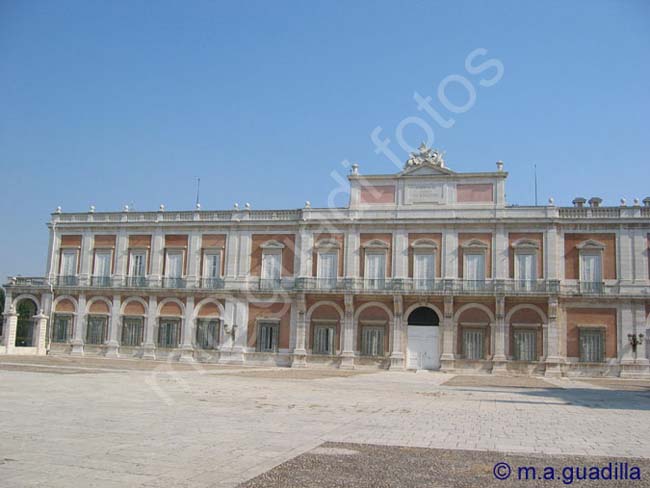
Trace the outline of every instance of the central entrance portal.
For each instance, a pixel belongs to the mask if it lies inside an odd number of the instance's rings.
[[[434,370],[440,368],[439,331],[439,318],[435,311],[430,308],[422,306],[416,309],[408,316],[408,335],[407,358],[407,365],[408,369],[417,369]]]

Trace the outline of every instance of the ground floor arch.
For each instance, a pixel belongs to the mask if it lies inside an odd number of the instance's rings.
[[[407,319],[407,369],[420,369],[435,370],[440,368],[440,317],[438,311],[432,306],[426,304],[409,310],[406,315]]]

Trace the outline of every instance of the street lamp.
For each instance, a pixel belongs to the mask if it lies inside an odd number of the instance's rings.
[[[631,346],[636,360],[637,350],[637,346],[643,344],[644,334],[640,333],[641,334],[628,334],[628,341]]]

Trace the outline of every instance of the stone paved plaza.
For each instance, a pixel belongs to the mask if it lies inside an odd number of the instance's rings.
[[[18,357],[4,357],[0,362],[1,391],[0,406],[0,486],[97,487],[230,487],[241,483],[326,442],[366,443],[379,445],[546,454],[650,458],[650,383],[627,380],[589,381],[463,376],[436,373],[236,368],[118,360]]]

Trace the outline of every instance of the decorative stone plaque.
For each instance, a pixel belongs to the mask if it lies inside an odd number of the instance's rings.
[[[406,186],[405,191],[405,204],[423,204],[432,203],[436,204],[443,203],[443,187],[441,184],[431,183],[411,183]]]

